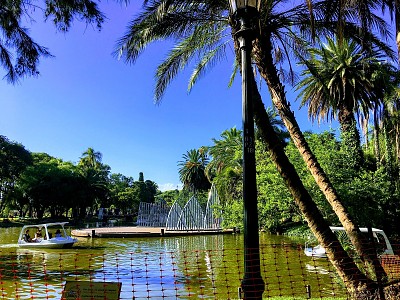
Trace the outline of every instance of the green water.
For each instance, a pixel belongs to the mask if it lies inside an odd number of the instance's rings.
[[[121,299],[199,299],[238,299],[238,290],[243,273],[243,236],[240,234],[173,237],[161,237],[118,239],[80,239],[72,249],[35,251],[18,248],[16,244],[20,228],[0,228],[0,299],[60,299],[64,284],[68,280],[111,282],[122,282]],[[299,297],[307,297],[305,285],[310,285],[313,297],[343,295],[343,290],[337,281],[329,263],[323,260],[313,260],[305,256],[300,246],[289,239],[281,236],[261,234],[260,240],[261,250],[261,270],[265,285],[264,297],[280,296]]]

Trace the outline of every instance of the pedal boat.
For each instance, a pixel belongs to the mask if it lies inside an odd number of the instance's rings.
[[[21,230],[18,240],[18,245],[20,248],[41,249],[46,248],[50,249],[71,248],[73,244],[77,242],[77,239],[70,237],[67,233],[64,227],[68,222],[56,222],[54,223],[48,223],[33,225],[25,225]],[[27,229],[28,229],[33,236],[31,236],[31,241],[24,240],[24,235]],[[42,233],[42,238],[33,239],[34,235],[40,228]]]

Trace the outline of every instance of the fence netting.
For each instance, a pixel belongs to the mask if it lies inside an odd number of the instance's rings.
[[[244,274],[242,246],[235,249],[221,249],[195,250],[178,249],[174,251],[140,251],[130,252],[95,254],[79,253],[79,249],[72,252],[61,250],[55,251],[18,249],[14,251],[0,251],[0,299],[77,299],[62,293],[69,282],[85,284],[96,283],[97,287],[113,283],[120,283],[120,299],[238,299],[239,295],[238,291]],[[265,284],[264,298],[285,296],[291,299],[326,298],[326,297],[347,299],[347,294],[343,284],[332,266],[326,258],[307,257],[304,253],[302,245],[281,243],[283,244],[260,244],[260,262],[261,274]],[[398,256],[393,255],[385,258],[382,263],[390,280],[398,279],[400,266]],[[101,290],[102,300],[114,299],[112,295],[107,295],[107,289]]]

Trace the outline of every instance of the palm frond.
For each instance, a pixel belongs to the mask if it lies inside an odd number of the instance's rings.
[[[188,91],[189,92],[190,92],[194,85],[198,80],[203,75],[211,68],[215,66],[221,59],[225,57],[225,51],[226,45],[229,41],[226,42],[221,44],[217,46],[206,54],[197,65],[194,70],[189,80]]]
[[[2,45],[1,40],[0,43],[0,61],[1,65],[8,71],[4,77],[9,83],[13,83],[17,82],[17,77],[18,77],[14,69],[12,61],[12,55],[7,49],[7,48]]]
[[[234,80],[236,77],[236,76],[240,70],[240,66],[237,60],[235,58],[234,65],[230,78],[228,85],[228,87],[232,87]]]

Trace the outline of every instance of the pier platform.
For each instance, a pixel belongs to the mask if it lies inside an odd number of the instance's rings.
[[[148,227],[128,226],[126,227],[101,227],[80,229],[76,229],[71,231],[71,235],[77,237],[87,237],[110,238],[151,237],[170,236],[200,235],[223,234],[229,234],[236,233],[236,230],[232,229],[216,230],[168,230],[164,227]]]

